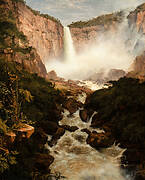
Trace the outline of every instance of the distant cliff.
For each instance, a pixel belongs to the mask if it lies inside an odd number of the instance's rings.
[[[129,14],[128,19],[129,24],[130,26],[134,26],[139,33],[145,34],[145,3],[139,6],[133,11]]]
[[[52,57],[56,57],[61,55],[63,47],[63,28],[60,22],[54,18],[50,16],[41,14],[38,12],[33,10],[26,5],[23,0],[0,0],[0,57],[9,61],[15,61],[20,63],[30,72],[39,74],[41,76],[46,77],[47,73],[44,65],[45,61]]]
[[[79,51],[82,47],[84,45],[86,45],[98,38],[101,35],[99,34],[105,33],[105,32],[110,30],[110,31],[114,32],[117,30],[118,26],[118,24],[122,22],[124,15],[124,14],[121,10],[121,12],[114,13],[100,16],[92,19],[88,21],[80,21],[73,23],[69,25],[74,42],[74,44],[77,50]]]
[[[142,48],[144,51],[144,52],[143,52],[135,58],[134,62],[132,66],[133,66],[133,71],[128,74],[128,76],[133,77],[140,78],[138,79],[145,80],[145,8],[145,3],[139,6],[133,11],[129,14],[128,19],[129,25],[131,28],[135,28],[138,33],[142,36],[142,45],[141,43]],[[140,42],[137,42],[136,45],[137,47]]]

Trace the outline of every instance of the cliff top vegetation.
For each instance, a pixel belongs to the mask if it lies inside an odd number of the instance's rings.
[[[121,10],[120,12],[118,12],[110,14],[100,16],[87,21],[82,21],[74,22],[68,26],[71,28],[81,28],[85,27],[96,26],[98,25],[103,26],[111,23],[112,21],[121,22],[124,16],[124,14]]]

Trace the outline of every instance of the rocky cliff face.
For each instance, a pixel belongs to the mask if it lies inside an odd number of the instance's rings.
[[[133,71],[128,74],[128,76],[133,77],[140,78],[138,79],[145,80],[145,3],[139,6],[133,11],[129,14],[128,19],[129,25],[132,29],[133,28],[141,35],[142,39],[137,41],[135,48],[138,48],[138,46],[141,46],[142,50],[144,50],[144,52],[142,52],[136,57],[132,66],[133,66]]]
[[[0,19],[0,57],[9,61],[15,61],[22,64],[24,68],[28,70],[29,72],[36,73],[43,77],[47,76],[45,65],[46,60],[52,57],[56,57],[61,55],[63,47],[63,28],[59,21],[54,18],[47,15],[43,15],[38,12],[33,10],[24,4],[23,0],[0,0],[0,14],[1,12]]]
[[[18,3],[18,27],[26,36],[29,41],[29,45],[35,48],[36,50],[43,62],[44,63],[50,59],[51,58],[57,57],[61,55],[62,54],[63,46],[63,27],[59,21],[47,15],[42,15],[38,12],[33,10],[27,6],[23,3]]]
[[[88,21],[83,22],[81,21],[73,23],[69,25],[74,43],[75,46],[78,51],[82,49],[82,46],[87,45],[91,42],[97,39],[102,33],[102,32],[104,33],[108,31],[115,32],[118,28],[118,24],[122,22],[124,15],[124,13],[122,12],[118,12],[118,13],[103,15]]]
[[[129,14],[128,18],[129,24],[130,26],[134,26],[139,33],[145,34],[145,3],[139,6],[133,11]]]

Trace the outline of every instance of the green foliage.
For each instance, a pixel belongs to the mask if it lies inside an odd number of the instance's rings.
[[[6,124],[6,121],[2,121],[2,119],[0,119],[0,134],[6,134],[8,130],[8,128]]]
[[[15,157],[18,153],[14,151],[10,151],[12,152],[6,152],[2,154],[0,154],[0,173],[2,173],[6,170],[9,169],[10,166],[16,164],[16,157]]]
[[[94,26],[98,25],[103,26],[108,24],[109,25],[114,21],[118,22],[122,22],[124,16],[122,11],[119,12],[110,14],[100,16],[92,19],[88,21],[81,21],[75,22],[69,25],[69,27],[74,28],[72,27],[80,28]]]
[[[37,16],[42,16],[43,17],[51,20],[57,23],[61,24],[60,20],[54,17],[47,14],[41,14],[40,11],[37,11],[28,6],[27,5],[27,9],[28,7],[35,16],[39,15]]]
[[[116,137],[124,140],[125,141],[129,141],[133,143],[139,141],[137,142],[143,143],[145,140],[145,124],[144,126],[145,112],[144,110],[145,106],[145,95],[144,97],[145,89],[145,83],[140,83],[139,80],[135,79],[127,78],[121,78],[119,81],[109,82],[113,85],[107,89],[105,89],[99,90],[94,92],[89,99],[90,100],[89,104],[86,105],[87,108],[91,107],[92,108],[96,111],[98,112],[99,119],[106,123],[111,123],[114,127],[113,131],[114,131]]]
[[[27,42],[27,38],[26,37],[23,33],[18,30],[16,23],[16,19],[15,16],[16,18],[15,12],[16,14],[15,10],[9,9],[8,11],[8,9],[6,10],[2,7],[0,7],[0,15],[1,13],[0,20],[0,48],[4,48],[11,47],[13,49],[20,48],[18,43],[17,45],[16,43],[16,39],[20,39],[23,43],[25,43]],[[21,0],[17,0],[17,2],[21,2]],[[22,1],[23,3],[23,0]]]

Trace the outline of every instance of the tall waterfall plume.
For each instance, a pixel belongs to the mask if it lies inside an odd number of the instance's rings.
[[[64,59],[66,62],[70,62],[70,63],[74,61],[75,55],[75,50],[73,45],[73,41],[71,35],[69,27],[64,27]]]

